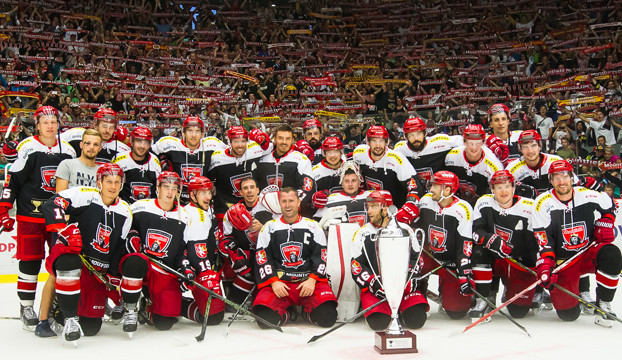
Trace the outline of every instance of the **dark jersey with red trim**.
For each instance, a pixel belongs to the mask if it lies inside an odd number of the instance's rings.
[[[516,181],[533,187],[541,194],[553,188],[548,178],[550,165],[557,160],[561,160],[562,158],[556,155],[547,154],[541,153],[540,163],[534,168],[529,167],[522,157],[511,162],[507,165],[506,169],[512,173]],[[574,184],[579,181],[575,174],[574,179]]]
[[[82,240],[82,252],[91,265],[99,272],[119,275],[119,264],[122,256],[126,254],[125,243],[133,218],[128,204],[124,201],[117,198],[116,202],[108,206],[103,203],[98,189],[89,187],[75,187],[60,192],[49,199],[43,204],[42,209],[46,223],[47,231],[58,231],[65,227],[67,223],[78,223]],[[69,220],[65,222],[65,215],[69,215]]]
[[[260,230],[258,231],[252,231],[249,229],[242,231],[233,227],[226,213],[223,220],[223,234],[225,238],[229,238],[230,241],[234,241],[237,247],[243,250],[249,250],[253,256],[257,245],[257,241]],[[260,201],[256,202],[255,206],[251,207],[247,206],[242,200],[241,202],[256,220],[265,225],[269,221],[279,218],[280,214],[274,214],[262,205]]]
[[[533,234],[532,217],[534,203],[532,199],[527,199],[514,195],[513,204],[509,209],[502,209],[492,195],[488,194],[482,196],[477,202],[474,208],[473,217],[473,236],[477,243],[477,236],[485,242],[495,233],[513,247],[511,257],[525,265],[531,267],[535,266],[536,258],[538,251],[538,245]]]
[[[342,190],[342,186],[340,184],[339,168],[335,169],[330,168],[326,163],[324,159],[316,165],[312,167],[312,172],[316,185],[317,191],[326,190],[331,194],[338,192]]]
[[[218,256],[216,238],[217,225],[214,219],[214,214],[211,206],[208,210],[204,210],[192,204],[188,204],[184,208],[190,220],[188,235],[186,239],[186,255],[192,267],[196,270],[197,274],[209,270],[217,270]]]
[[[353,158],[360,166],[366,189],[371,190],[388,190],[392,195],[394,204],[399,208],[406,202],[406,198],[409,193],[415,193],[422,195],[424,191],[420,183],[417,173],[411,164],[402,154],[386,148],[385,154],[378,162],[371,159],[369,146],[365,145],[360,145],[353,151]]]
[[[186,248],[186,239],[195,237],[189,232],[193,230],[189,227],[190,219],[186,211],[182,208],[178,210],[177,205],[172,211],[164,211],[158,204],[158,199],[147,199],[140,200],[131,205],[131,210],[133,214],[133,218],[132,229],[138,232],[143,250],[146,254],[155,257],[169,266],[175,268],[179,268],[184,257],[184,251]]]
[[[249,141],[243,156],[239,158],[234,157],[230,152],[230,147],[220,150],[215,151],[212,155],[208,176],[214,183],[217,195],[214,199],[214,209],[216,213],[221,214],[225,213],[228,208],[241,200],[240,185],[241,180],[248,177],[252,177],[252,171],[256,168],[259,161],[264,153],[261,148],[256,142]]]
[[[450,151],[447,155],[445,161],[446,170],[450,171],[457,175],[460,180],[460,188],[458,192],[458,196],[473,205],[480,196],[490,192],[489,181],[492,176],[496,171],[504,169],[501,163],[493,153],[487,147],[482,147],[483,155],[477,163],[473,164],[466,159],[465,146],[461,146]]]
[[[550,256],[558,260],[564,260],[570,258],[583,249],[591,242],[591,238],[594,228],[595,221],[605,214],[610,214],[615,218],[615,206],[612,199],[606,194],[581,187],[573,187],[573,199],[566,203],[559,200],[552,190],[538,196],[534,201],[535,205],[533,220],[533,225],[536,238],[539,244],[540,257]],[[594,213],[600,213],[599,217]]]
[[[102,142],[102,147],[96,157],[96,163],[100,164],[112,162],[119,154],[130,150],[130,147],[124,143],[113,138],[106,142]],[[81,150],[80,145],[85,129],[83,128],[71,128],[60,134],[61,139],[69,143],[76,153],[77,158],[81,155]]]
[[[378,257],[376,248],[379,232],[384,228],[379,228],[368,222],[355,232],[352,245],[351,254],[351,274],[356,284],[362,289],[368,288],[370,281],[374,275],[380,275]],[[411,241],[411,254],[410,258],[412,263],[416,262],[421,252],[420,246],[416,238],[414,231],[408,226],[398,222],[399,227],[408,233]]]
[[[66,142],[56,143],[53,147],[49,147],[40,142],[38,136],[32,136],[22,141],[17,148],[17,160],[9,167],[0,202],[1,207],[13,208],[13,203],[17,200],[17,219],[20,220],[41,223],[45,222],[40,206],[48,199],[55,194],[55,176],[56,170],[61,161],[75,157],[75,153],[72,147]]]
[[[346,194],[342,191],[337,193],[331,194],[328,198],[325,208],[318,210],[315,216],[321,218],[326,210],[333,207],[346,206],[346,210],[347,222],[359,224],[359,226],[362,226],[369,221],[367,212],[366,201],[367,198],[371,192],[370,190],[360,190],[358,194],[351,196]]]
[[[73,127],[63,131],[60,135],[60,139],[70,144],[76,153],[76,157],[81,157],[81,151],[80,144],[85,128],[79,127]]]
[[[513,131],[509,131],[509,135],[507,139],[503,141],[508,147],[509,151],[508,162],[510,162],[514,160],[519,159],[522,155],[518,146],[518,141],[522,130],[515,130]],[[492,135],[487,135],[490,136]]]
[[[420,218],[417,224],[426,232],[426,240],[430,250],[437,260],[444,261],[456,266],[460,274],[466,274],[471,272],[471,267],[470,258],[472,251],[473,240],[472,239],[473,211],[471,206],[466,202],[456,197],[450,205],[442,209],[439,204],[431,198],[431,194],[428,194],[421,198],[419,205],[420,211]]]
[[[407,141],[400,141],[394,147],[394,151],[399,152],[407,158],[415,169],[420,179],[422,185],[425,187],[427,183],[432,177],[434,173],[445,169],[445,158],[449,151],[456,147],[463,145],[462,136],[450,136],[443,134],[439,134],[426,139],[426,144],[423,150],[419,151],[414,151]]]
[[[300,216],[297,222],[288,225],[281,218],[267,222],[259,233],[254,268],[257,283],[259,288],[265,287],[278,280],[297,282],[303,281],[310,277],[320,281],[327,281],[326,274],[326,236],[316,221]]]
[[[147,153],[145,160],[138,162],[131,157],[131,151],[119,154],[112,162],[120,166],[123,171],[126,178],[119,195],[122,199],[131,204],[139,200],[152,198],[156,198],[156,185],[157,179],[161,172],[160,164],[157,158],[152,153]]]

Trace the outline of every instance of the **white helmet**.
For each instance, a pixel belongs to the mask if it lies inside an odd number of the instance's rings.
[[[343,179],[345,175],[348,170],[352,170],[358,177],[360,182],[362,183],[363,182],[363,178],[361,173],[359,164],[353,160],[348,160],[344,162],[343,163],[339,169],[340,182],[339,182],[341,186],[343,183]]]

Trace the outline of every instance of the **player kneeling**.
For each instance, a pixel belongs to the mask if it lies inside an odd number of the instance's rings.
[[[130,229],[132,218],[129,205],[117,197],[124,182],[124,174],[117,164],[104,164],[96,171],[98,189],[87,187],[77,187],[62,191],[45,202],[43,209],[48,231],[58,231],[58,239],[46,261],[46,267],[49,273],[56,276],[56,294],[60,308],[65,318],[64,335],[66,341],[77,341],[82,335],[91,336],[97,334],[101,328],[107,296],[106,285],[113,287],[120,284],[119,264],[124,248],[125,239]],[[70,225],[66,225],[65,215],[69,216]]]
[[[324,233],[317,222],[299,215],[300,200],[295,188],[283,188],[279,195],[279,202],[282,212],[281,218],[267,222],[259,233],[254,268],[259,291],[253,304],[252,312],[274,324],[283,325],[295,312],[294,305],[302,305],[304,314],[310,322],[322,327],[331,327],[337,320],[337,301],[327,281],[326,273],[326,239]],[[263,328],[262,323],[257,324]]]
[[[351,268],[352,276],[357,284],[361,289],[361,299],[362,307],[366,308],[385,298],[384,292],[378,266],[378,255],[376,251],[376,241],[380,231],[388,225],[387,208],[393,204],[392,195],[385,190],[375,190],[368,196],[367,201],[368,214],[370,221],[362,227],[355,233],[353,242]],[[406,286],[399,309],[400,317],[407,328],[418,329],[424,325],[427,318],[426,313],[429,309],[428,301],[417,288],[417,280],[411,279]],[[391,321],[391,310],[386,302],[365,313],[366,321],[371,328],[377,331],[386,329]],[[402,223],[398,223],[402,229],[406,230],[410,237],[413,255],[411,257],[411,271],[416,272],[420,251],[415,252],[415,247],[419,248],[414,231]]]

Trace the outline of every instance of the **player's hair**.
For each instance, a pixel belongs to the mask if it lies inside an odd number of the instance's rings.
[[[86,135],[87,136],[96,136],[100,138],[100,141],[104,141],[100,132],[94,129],[86,129],[83,134],[82,139],[83,142]]]
[[[275,135],[279,132],[288,132],[292,134],[293,137],[294,133],[294,132],[291,126],[287,124],[284,124],[279,126],[274,129],[274,133]]]
[[[280,195],[284,193],[288,193],[293,192],[297,195],[297,189],[296,189],[293,187],[283,187],[279,192],[279,198],[280,200]]]
[[[242,179],[239,184],[240,188],[242,188],[242,187],[245,182],[252,181],[254,182],[256,187],[257,187],[257,180],[252,177],[249,176]]]

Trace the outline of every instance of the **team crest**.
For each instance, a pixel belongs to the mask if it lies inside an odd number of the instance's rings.
[[[41,179],[43,180],[42,187],[43,190],[51,192],[55,192],[55,175],[57,167],[58,166],[43,166],[40,168],[41,174]]]
[[[361,212],[349,212],[347,213],[348,217],[348,222],[351,223],[355,223],[362,227],[367,221],[367,213],[363,211]]]
[[[183,179],[186,183],[192,178],[196,176],[201,176],[202,174],[202,166],[199,164],[182,164],[181,167],[181,174]]]
[[[109,241],[112,228],[108,226],[100,224],[98,226],[96,233],[96,237],[91,244],[94,249],[102,253],[107,254],[109,251]]]
[[[513,231],[509,229],[500,226],[496,224],[494,225],[495,233],[495,234],[502,238],[506,243],[510,244],[511,242]]]
[[[544,231],[538,231],[534,233],[534,234],[539,245],[540,246],[542,247],[546,245],[547,243],[547,239],[546,232]]]
[[[256,260],[259,265],[262,265],[266,263],[267,261],[265,250],[258,250],[256,254]]]
[[[564,243],[563,241],[562,247],[567,250],[571,251],[575,251],[582,248],[586,245],[588,241],[586,237],[587,232],[586,229],[586,225],[584,221],[580,221],[582,222],[578,222],[562,226],[562,232]]]
[[[278,186],[279,190],[282,186],[283,182],[283,174],[277,173],[279,174],[269,175],[268,174],[267,178],[268,185],[274,185]]]
[[[447,231],[442,228],[430,224],[428,233],[429,235],[429,241],[431,249],[435,252],[439,253],[447,251],[447,246],[446,241],[447,235]]]
[[[147,254],[159,257],[165,257],[169,254],[167,250],[169,246],[172,239],[172,235],[166,232],[160,230],[154,229],[149,229],[147,232],[147,248],[144,250]]]
[[[431,180],[433,173],[433,171],[431,167],[426,167],[424,168],[416,169],[417,175],[419,176],[420,180],[427,182]]]
[[[244,179],[252,176],[250,172],[246,172],[232,177],[231,176],[230,181],[233,191],[233,195],[237,197],[242,197],[240,185],[242,180]]]
[[[66,210],[69,205],[69,202],[65,199],[59,196],[54,199],[54,204],[63,209],[64,210]]]
[[[365,181],[368,190],[381,190],[383,189],[383,185],[382,181],[375,179],[367,177],[365,177]]]
[[[303,264],[304,262],[301,257],[302,253],[302,245],[300,242],[296,242],[290,241],[280,245],[281,253],[283,260],[282,265],[292,268],[296,268]]]
[[[312,190],[313,188],[313,181],[311,178],[307,177],[306,176],[303,180],[303,190],[308,192]]]
[[[205,243],[197,243],[193,246],[195,247],[195,252],[198,257],[203,259],[207,257],[207,248]]]
[[[131,182],[130,185],[131,191],[131,195],[134,200],[139,200],[151,198],[151,185],[150,183],[140,182]]]
[[[253,247],[256,245],[258,236],[259,235],[259,231],[252,231],[251,233],[250,229],[249,229],[245,231],[246,236],[249,241],[253,246]]]
[[[463,252],[465,256],[470,257],[472,253],[472,248],[473,244],[472,241],[464,241],[463,246]]]
[[[354,275],[358,275],[361,273],[362,269],[361,265],[360,264],[357,260],[352,260],[351,265],[351,270]]]
[[[321,257],[324,262],[328,261],[327,260],[327,256],[326,249],[321,249]]]

